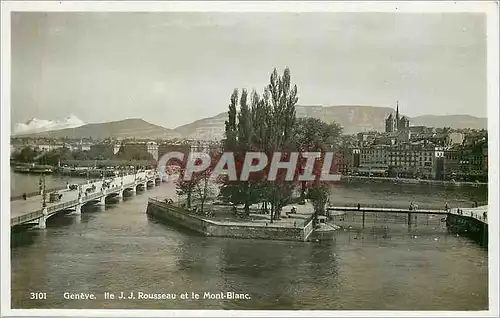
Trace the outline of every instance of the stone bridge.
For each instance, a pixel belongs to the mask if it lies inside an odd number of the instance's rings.
[[[57,192],[62,195],[60,201],[52,203],[47,202],[44,208],[42,204],[43,199],[41,195],[24,200],[16,201],[11,201],[11,227],[36,223],[39,228],[45,228],[47,219],[52,216],[62,211],[73,210],[77,214],[81,214],[81,209],[83,205],[92,203],[97,204],[104,205],[107,198],[114,197],[121,201],[125,191],[135,193],[137,189],[146,189],[154,186],[161,181],[159,177],[154,170],[148,170],[134,174],[102,180],[87,184],[81,185],[75,190],[66,189],[62,191]],[[106,183],[104,181],[111,181]]]

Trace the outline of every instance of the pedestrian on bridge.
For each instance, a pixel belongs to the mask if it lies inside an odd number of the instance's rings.
[[[448,211],[449,210],[449,206],[447,201],[445,204],[445,211]]]
[[[360,203],[357,204],[357,209],[360,210]]]

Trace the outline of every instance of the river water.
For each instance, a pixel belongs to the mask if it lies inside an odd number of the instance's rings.
[[[309,243],[217,238],[207,238],[148,219],[145,213],[148,196],[173,197],[174,189],[170,184],[163,185],[125,199],[122,203],[85,208],[82,215],[55,216],[49,219],[45,230],[34,230],[11,234],[12,308],[177,309],[306,309],[385,310],[486,310],[488,306],[488,252],[469,239],[448,234],[439,217],[421,217],[409,231],[403,216],[375,214],[368,216],[363,231],[360,215],[350,214],[335,222],[353,230],[340,231],[330,240]],[[450,204],[464,205],[486,200],[486,188],[448,188],[432,186],[348,183],[332,186],[331,202],[340,205],[356,203],[406,206],[411,200],[421,206],[442,207],[445,200]],[[117,294],[134,292],[178,294],[176,300],[104,299],[105,291]],[[251,299],[239,300],[179,299],[183,293],[228,292],[248,293]],[[77,293],[95,293],[97,300],[65,300],[64,292]],[[46,293],[46,300],[29,300],[32,292]],[[14,188],[21,184],[17,174],[12,174],[12,192],[23,190]],[[24,175],[24,183],[37,185],[37,177]]]

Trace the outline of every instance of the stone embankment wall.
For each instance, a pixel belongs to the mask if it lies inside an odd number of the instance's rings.
[[[447,227],[450,232],[455,233],[466,236],[472,239],[484,247],[488,247],[488,224],[477,219],[469,216],[452,214],[448,214],[446,221]]]
[[[246,239],[262,239],[277,240],[300,241],[305,241],[310,237],[312,225],[308,223],[305,227],[296,228],[258,225],[255,226],[246,224],[237,225],[233,224],[226,224],[223,222],[218,222],[203,218],[196,215],[190,214],[185,210],[174,205],[151,199],[148,201],[147,214],[157,219],[162,220],[170,224],[183,227],[206,236],[223,237],[230,237]]]

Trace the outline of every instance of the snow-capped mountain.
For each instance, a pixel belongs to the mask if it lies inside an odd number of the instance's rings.
[[[13,133],[14,135],[35,133],[70,128],[74,128],[79,127],[85,125],[84,122],[74,115],[70,115],[62,119],[56,120],[48,120],[33,118],[28,121],[24,123],[18,123],[13,126]]]

